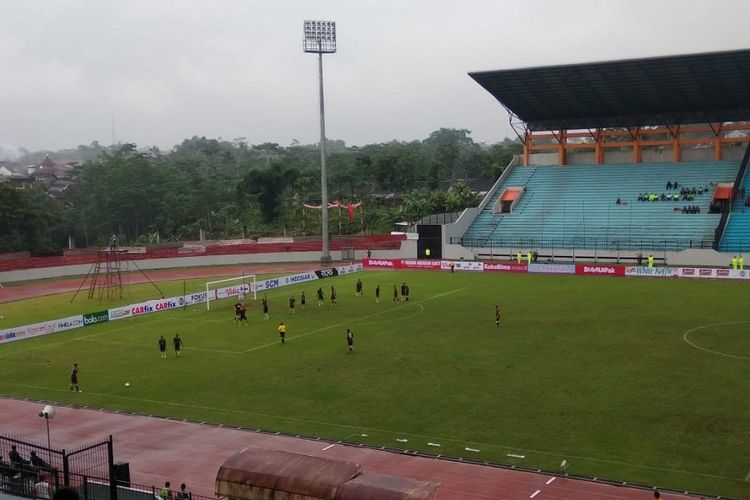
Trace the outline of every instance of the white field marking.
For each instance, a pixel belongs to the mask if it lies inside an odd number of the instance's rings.
[[[124,323],[120,325],[87,335],[66,338],[53,342],[48,342],[38,345],[31,345],[27,347],[10,352],[5,356],[0,356],[0,359],[6,358],[17,354],[23,352],[46,348],[63,344],[92,338],[108,334],[114,332],[127,329],[130,326]],[[160,322],[166,320],[166,317],[156,317],[158,318],[150,321],[154,322]],[[40,339],[45,337],[36,337]]]
[[[331,444],[322,449],[322,451],[325,451],[335,446],[335,442],[334,444]]]
[[[530,498],[535,498],[540,492],[541,494],[541,490],[537,490],[528,497]]]
[[[361,437],[368,437],[368,434],[364,433],[363,434],[362,432]]]
[[[440,443],[428,442],[427,445],[430,446],[437,447],[441,447]]]
[[[214,319],[216,320],[210,319],[206,319],[198,317],[192,318],[179,317],[175,317],[174,320],[182,321],[195,322],[221,323],[227,323],[233,320],[227,319],[222,320]]]
[[[523,459],[525,458],[525,455],[513,454],[509,453],[505,455],[512,458]]]
[[[464,447],[465,451],[473,452],[477,453],[481,451],[478,449],[468,447]]]
[[[544,484],[548,485],[555,481],[556,477],[552,477]]]
[[[87,395],[101,396],[106,398],[157,404],[177,407],[245,415],[280,420],[284,420],[349,429],[353,429],[359,432],[364,428],[360,425],[356,426],[347,424],[308,419],[240,410],[174,402],[100,393],[87,391]],[[641,464],[588,457],[565,452],[566,457],[595,462],[604,463],[650,470],[677,473],[691,476],[704,477],[727,480],[738,482],[745,482],[744,478],[739,478],[714,474],[659,467]],[[10,382],[0,379],[0,386],[5,385],[69,394],[69,390],[52,387],[39,386]],[[415,437],[426,439],[431,437],[413,433],[368,427],[364,429],[374,433],[409,435]],[[517,449],[529,453],[560,457],[562,453],[528,449]],[[516,449],[509,446],[487,443],[474,442],[474,444],[486,447],[499,447],[507,449]],[[437,437],[442,441],[461,443],[466,441],[445,437]],[[395,438],[399,442],[409,442],[404,438]],[[148,416],[144,414],[137,415]]]
[[[746,481],[750,481],[750,469],[744,479]]]
[[[146,348],[145,344],[133,344],[128,342],[108,341],[110,340],[96,339],[87,337],[79,339],[79,340],[87,342],[95,342],[108,345],[112,345],[116,346],[127,345],[131,348],[134,347],[142,347]],[[238,354],[234,351],[216,349],[193,347],[182,347],[183,350],[188,350],[210,352],[222,353],[229,354]],[[152,347],[146,347],[150,350]]]
[[[729,354],[709,349],[696,344],[690,341],[688,337],[690,334],[698,330],[712,327],[736,324],[750,323],[750,321],[734,321],[730,322],[726,322],[703,325],[696,327],[685,332],[683,336],[683,340],[693,347],[697,349],[717,355],[734,359],[750,360],[750,357]]]

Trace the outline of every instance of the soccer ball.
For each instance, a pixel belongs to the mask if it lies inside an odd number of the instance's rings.
[[[125,385],[125,387],[130,387],[130,383],[128,382],[126,382]]]

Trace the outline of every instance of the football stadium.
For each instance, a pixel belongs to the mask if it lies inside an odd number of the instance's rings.
[[[434,215],[397,234],[343,237],[330,241],[331,264],[321,264],[322,239],[202,243],[202,247],[136,248],[118,244],[60,257],[11,257],[0,259],[0,395],[0,488],[3,499],[41,497],[40,481],[57,490],[67,485],[91,499],[176,497],[185,476],[195,498],[374,499],[477,499],[750,498],[750,406],[747,394],[750,366],[749,274],[742,255],[750,248],[747,169],[750,158],[750,50],[732,51],[469,73],[470,78],[507,110],[523,146],[478,205],[450,218]]]

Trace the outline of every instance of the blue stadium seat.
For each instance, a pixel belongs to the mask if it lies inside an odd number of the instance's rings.
[[[462,238],[465,246],[482,247],[531,247],[637,249],[657,241],[673,250],[694,247],[711,247],[720,214],[709,214],[709,206],[716,182],[732,182],[739,168],[739,162],[705,162],[701,163],[669,163],[609,165],[516,167],[491,196],[489,201]],[[687,188],[710,187],[691,201],[669,201],[637,202],[639,193],[674,194],[680,191],[665,189],[669,180]],[[525,186],[526,190],[510,214],[493,214],[493,206],[506,187]],[[684,205],[698,205],[701,214],[683,214],[681,210]]]

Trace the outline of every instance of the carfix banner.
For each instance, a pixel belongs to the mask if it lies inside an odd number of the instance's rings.
[[[593,275],[616,276],[625,276],[625,267],[620,265],[597,265],[576,265],[575,273],[579,275]]]

